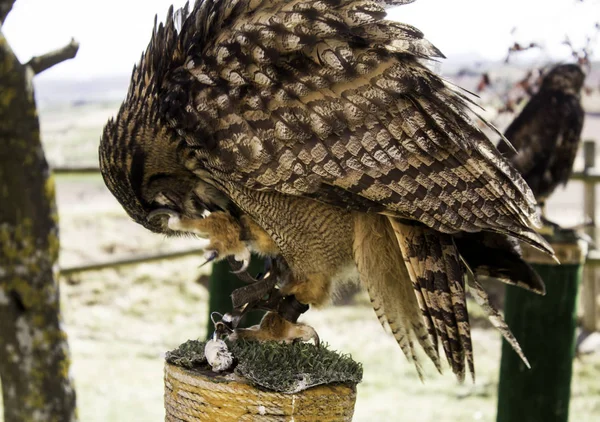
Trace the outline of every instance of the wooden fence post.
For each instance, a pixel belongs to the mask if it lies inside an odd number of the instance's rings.
[[[527,368],[507,343],[503,340],[497,415],[497,422],[567,422],[569,406],[572,365],[575,349],[576,311],[578,289],[588,244],[576,240],[574,233],[570,232],[569,239],[555,239],[550,241],[562,265],[557,264],[535,249],[524,249],[524,257],[534,268],[545,282],[547,291],[546,296],[539,296],[516,287],[507,286],[505,300],[505,320],[520,344],[531,365],[531,369]]]
[[[597,271],[596,266],[587,266],[584,270],[583,276],[582,299],[583,312],[582,325],[585,332],[591,333],[597,330],[597,296],[599,292],[596,288],[596,277]],[[591,224],[586,229],[587,233],[595,243],[597,242],[596,229],[596,197],[595,192],[596,184],[592,181],[588,181],[584,180],[584,218],[591,220]],[[588,174],[595,166],[596,145],[594,140],[587,140],[583,142],[584,164],[584,174]]]

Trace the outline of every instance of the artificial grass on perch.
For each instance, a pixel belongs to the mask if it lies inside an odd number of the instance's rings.
[[[213,371],[205,355],[206,342],[190,340],[167,354],[165,369],[165,395],[166,421],[192,420],[207,421],[241,421],[250,420],[273,421],[352,421],[356,394],[356,384],[362,380],[362,366],[347,355],[341,355],[328,349],[326,345],[316,346],[302,342],[286,343],[239,340],[225,343],[233,356],[233,364],[229,369],[219,373]]]

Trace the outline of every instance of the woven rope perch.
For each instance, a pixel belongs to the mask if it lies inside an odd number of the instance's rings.
[[[356,396],[356,389],[350,386],[340,385],[327,385],[314,387],[295,394],[286,394],[262,390],[242,381],[233,381],[205,370],[190,370],[166,363],[165,368],[165,404],[166,414],[165,421],[173,422],[186,421],[290,421],[352,421]]]
[[[164,401],[166,413],[165,422],[192,421],[228,422],[233,421],[264,421],[327,422],[352,420],[356,398],[356,384],[362,378],[362,367],[347,356],[339,355],[324,348],[319,348],[306,344],[287,345],[272,343],[237,342],[230,345],[237,362],[236,368],[228,373],[216,374],[207,366],[203,354],[203,342],[191,341],[168,353],[165,365],[165,390]]]

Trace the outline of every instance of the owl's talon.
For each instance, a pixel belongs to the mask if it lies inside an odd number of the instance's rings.
[[[263,272],[261,276],[261,280],[270,276],[273,269],[273,259],[270,257],[266,257],[264,261],[264,267]]]
[[[250,260],[251,259],[245,259],[242,261],[242,265],[239,269],[231,271],[234,274],[240,274],[246,271],[249,266]]]
[[[198,267],[202,267],[207,264],[213,261],[219,257],[219,255],[218,251],[214,250],[209,250],[204,253],[205,262],[204,262]]]
[[[237,274],[239,274],[245,272],[249,266],[250,262],[251,255],[249,250],[246,247],[242,252],[235,255],[234,256],[235,260],[239,262],[241,261],[242,262],[242,266],[238,269],[232,271],[232,273]]]
[[[314,334],[313,335],[312,340],[313,340],[316,347],[320,347],[320,339],[318,333],[313,329]],[[312,328],[311,326],[310,328]]]

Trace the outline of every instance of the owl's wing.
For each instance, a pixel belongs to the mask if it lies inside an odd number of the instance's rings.
[[[543,240],[528,227],[536,223],[534,199],[522,178],[501,156],[490,141],[473,124],[467,114],[467,99],[418,62],[420,58],[440,57],[441,53],[426,40],[418,30],[407,25],[385,20],[384,7],[375,1],[329,0],[299,1],[231,1],[238,12],[212,19],[221,25],[206,42],[193,44],[186,48],[187,59],[181,69],[172,75],[169,83],[185,86],[189,96],[188,107],[166,107],[166,117],[196,151],[199,164],[230,192],[236,189],[271,190],[291,195],[308,196],[334,205],[362,210],[373,210],[419,221],[437,230],[445,232],[492,230],[512,235],[549,251]]]

